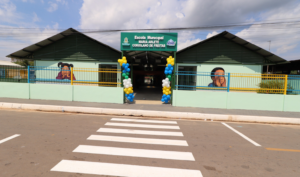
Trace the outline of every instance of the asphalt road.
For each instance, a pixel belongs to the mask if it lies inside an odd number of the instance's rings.
[[[36,176],[67,177],[117,176],[174,177],[179,176],[186,177],[246,177],[250,176],[295,177],[300,177],[300,126],[274,125],[241,123],[196,121],[161,119],[156,119],[110,116],[58,113],[33,112],[0,110],[0,177],[32,177]],[[143,120],[147,121],[134,122],[126,119]]]

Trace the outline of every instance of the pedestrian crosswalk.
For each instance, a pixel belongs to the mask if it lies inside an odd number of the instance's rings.
[[[152,158],[167,159],[180,160],[184,160],[195,161],[194,157],[193,157],[192,153],[188,152],[165,151],[157,150],[146,150],[142,149],[122,148],[108,147],[100,146],[96,146],[80,145],[72,152],[89,153],[95,154],[114,155],[124,156],[139,157]]]
[[[132,134],[149,135],[153,135],[170,136],[182,136],[184,135],[180,132],[176,132],[162,131],[152,131],[140,130],[124,129],[105,128],[100,128],[97,132],[107,133],[111,133],[126,134]]]
[[[117,145],[111,146],[80,145],[72,151],[75,153],[79,153],[92,154],[96,156],[106,155],[107,156],[128,157],[135,158],[140,160],[146,158],[160,160],[169,160],[171,165],[173,161],[180,161],[194,163],[195,161],[193,154],[187,151],[183,151],[165,150],[174,147],[182,147],[183,149],[188,147],[187,141],[182,139],[183,135],[176,121],[148,120],[120,118],[112,118],[111,120],[97,130],[97,134],[90,135],[87,139],[87,145],[92,140],[102,143],[109,142],[117,143]],[[175,168],[169,168],[150,165],[150,166],[137,165],[122,163],[121,159],[119,163],[96,162],[88,161],[62,160],[50,170],[56,172],[77,173],[99,175],[138,177],[203,177],[200,171],[198,170]],[[143,148],[129,148],[125,145],[129,143],[133,146],[140,147],[139,145],[143,145]],[[153,146],[158,146],[154,149],[152,149]],[[147,145],[150,147],[146,149]]]
[[[107,122],[109,123],[104,124],[108,126],[113,126],[128,127],[133,127],[148,128],[163,129],[181,129],[177,126],[173,126],[157,125],[146,125],[140,124],[124,123],[111,123]]]
[[[118,164],[107,163],[97,162],[88,162],[68,160],[63,160],[57,164],[51,171],[65,172],[78,173],[90,174],[99,175],[122,176],[131,177],[202,177],[201,171],[195,170],[180,169],[172,168],[152,167],[140,166],[136,165]]]
[[[166,124],[177,124],[177,122],[175,121],[165,121],[149,120],[145,120],[133,119],[117,118],[112,118],[111,121],[117,121],[132,122],[136,122],[147,123],[151,123]]]
[[[167,145],[184,146],[188,146],[187,142],[184,140],[177,140],[161,139],[143,138],[130,137],[116,136],[97,135],[90,135],[92,136],[88,137],[88,140],[108,141],[117,142],[137,143],[146,144],[152,144]]]

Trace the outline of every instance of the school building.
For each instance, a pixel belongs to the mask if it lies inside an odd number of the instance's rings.
[[[242,109],[288,111],[300,111],[300,76],[283,74],[263,74],[263,67],[282,64],[289,62],[282,58],[226,31],[181,50],[177,52],[178,40],[177,33],[143,33],[121,32],[120,37],[120,51],[115,49],[71,28],[49,38],[8,55],[9,58],[34,60],[34,67],[28,67],[27,75],[23,79],[23,83],[0,82],[1,89],[0,97],[9,97],[29,99],[37,99],[92,102],[119,103],[117,104],[132,103],[125,97],[123,81],[126,74],[131,80],[135,96],[133,104],[162,104],[162,81],[168,74],[170,79],[170,99],[168,103],[174,106],[233,109]],[[170,56],[174,59],[174,63],[172,72],[166,74],[167,60]],[[125,56],[130,70],[125,71],[117,61]]]

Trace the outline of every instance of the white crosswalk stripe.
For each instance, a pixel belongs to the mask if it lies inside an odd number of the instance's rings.
[[[111,123],[109,122],[104,125],[109,126],[114,126],[129,127],[133,127],[148,128],[166,129],[180,129],[179,126],[175,126],[159,125],[148,125],[140,124],[124,123]]]
[[[72,161],[70,160],[63,160],[55,166],[51,171],[81,173],[99,175],[123,176],[130,177],[202,177],[201,171],[197,170],[189,170],[185,169],[167,168],[158,167],[142,166],[135,165],[117,164],[108,163],[94,162]]]
[[[167,151],[153,150],[138,149],[126,148],[119,148],[111,147],[97,146],[79,145],[73,152],[87,153],[96,154],[112,155],[127,156],[135,157],[154,158],[165,159],[182,160],[193,161],[195,160],[191,152],[186,152]]]
[[[182,136],[184,135],[180,132],[176,132],[160,131],[150,131],[142,130],[126,129],[122,129],[106,128],[101,128],[96,132],[107,133],[117,133],[122,134],[120,133],[127,134],[132,134],[149,135],[153,135],[170,136]]]
[[[91,140],[98,141],[99,143],[107,141],[111,142],[120,143],[120,146],[125,143],[132,143],[131,147],[135,144],[143,144],[154,145],[158,147],[173,147],[177,146],[182,147],[188,147],[187,141],[183,140],[149,138],[133,137],[129,137],[134,135],[145,136],[153,136],[157,137],[160,136],[183,137],[182,132],[176,132],[176,130],[180,130],[180,126],[168,125],[152,125],[155,124],[177,124],[177,121],[144,120],[134,119],[111,118],[111,122],[107,122],[104,126],[119,126],[120,128],[101,128],[97,130],[98,133],[102,133],[102,135],[90,135],[86,140]],[[67,160],[61,160],[58,164],[51,169],[51,171],[59,172],[80,173],[84,174],[105,175],[115,176],[138,177],[142,176],[145,177],[203,177],[201,172],[198,170],[171,168],[148,166],[134,165],[122,164],[122,159],[119,164],[112,163],[98,162]],[[174,160],[179,161],[186,161],[191,163],[195,161],[193,154],[190,152],[164,150],[144,149],[131,148],[88,145],[80,145],[72,152],[77,153],[83,153],[99,155],[118,156],[138,158],[153,158],[157,160],[171,160],[170,166]],[[166,129],[164,130],[156,131],[142,130],[147,128],[160,129]],[[103,133],[109,134],[113,134],[113,136],[107,135],[103,135]],[[122,136],[114,136],[117,134],[124,135]],[[115,121],[124,122],[119,124]],[[130,127],[134,127],[136,129],[130,129]],[[174,131],[170,131],[171,128]]]
[[[177,122],[175,121],[165,121],[149,120],[145,120],[133,119],[117,118],[112,118],[111,121],[120,121],[129,122],[133,122],[148,123],[153,123],[168,124],[177,124]]]
[[[188,146],[187,142],[184,140],[178,140],[160,139],[143,138],[127,137],[112,136],[98,135],[92,135],[86,139],[91,140],[107,141],[118,142],[122,142],[133,143],[150,144],[167,145],[184,146]]]

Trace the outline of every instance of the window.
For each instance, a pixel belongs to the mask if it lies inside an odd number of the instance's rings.
[[[118,85],[118,81],[117,64],[99,64],[99,86],[117,87]]]
[[[196,90],[196,78],[197,66],[179,66],[178,69],[179,73],[178,78],[178,89],[181,90]]]

